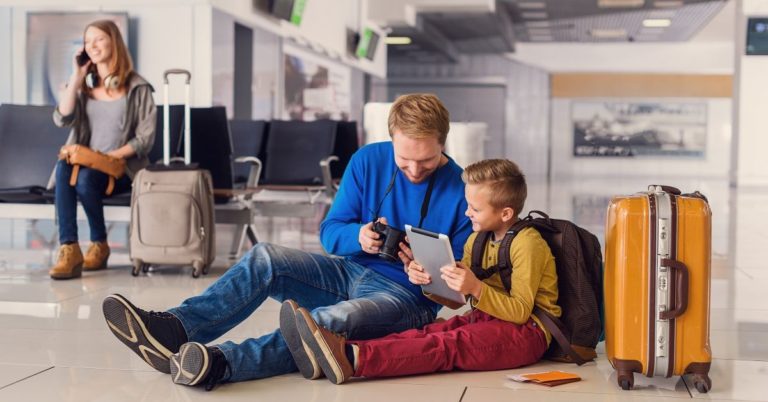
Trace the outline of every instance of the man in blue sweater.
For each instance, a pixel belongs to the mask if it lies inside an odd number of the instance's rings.
[[[448,112],[436,96],[425,94],[413,94],[399,97],[391,108],[388,124],[392,141],[363,146],[352,158],[344,174],[335,201],[320,228],[321,243],[327,252],[340,258],[317,255],[269,244],[258,244],[204,292],[165,312],[148,312],[135,306],[122,295],[110,295],[103,301],[103,310],[108,326],[115,336],[156,370],[171,374],[175,384],[204,385],[208,391],[219,383],[262,378],[298,371],[306,378],[320,378],[322,372],[311,350],[298,338],[285,337],[278,331],[240,343],[228,342],[213,346],[204,345],[221,336],[248,317],[269,297],[281,301],[292,299],[297,303],[285,302],[280,313],[281,325],[295,325],[295,312],[299,305],[308,309],[319,324],[350,339],[369,339],[422,326],[433,321],[440,306],[423,296],[420,288],[410,283],[404,269],[413,257],[405,242],[395,251],[400,261],[379,257],[384,238],[374,228],[374,221],[403,231],[406,224],[450,235],[456,260],[461,260],[464,243],[471,232],[471,223],[464,215],[467,208],[460,167],[443,153],[449,122]]]

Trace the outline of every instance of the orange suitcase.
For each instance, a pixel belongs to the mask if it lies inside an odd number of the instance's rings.
[[[607,211],[604,292],[605,290],[606,353],[617,374],[617,382],[625,391],[633,387],[635,371],[649,377],[658,376],[667,377],[691,374],[694,385],[699,392],[706,393],[712,386],[708,375],[711,362],[709,331],[711,229],[711,212],[706,198],[699,193],[681,195],[679,190],[666,186],[649,186],[649,191],[629,196],[619,196],[612,199]]]

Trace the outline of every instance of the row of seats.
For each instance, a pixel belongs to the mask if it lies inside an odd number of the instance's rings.
[[[339,160],[330,164],[330,180],[339,180],[351,156],[359,146],[356,123],[325,120],[310,122],[288,121],[276,121],[227,120],[225,107],[191,108],[191,160],[211,172],[218,203],[227,203],[234,193],[229,190],[245,187],[294,189],[310,186],[325,187],[329,185],[323,175],[321,163],[333,155]],[[47,189],[59,148],[66,138],[68,130],[56,127],[52,123],[52,106],[40,106],[2,104],[0,108],[0,162],[0,202],[19,203],[51,203],[54,197]],[[183,154],[183,105],[172,105],[170,111],[171,157],[178,157]],[[163,111],[159,106],[156,141],[149,155],[150,161],[162,161],[163,153],[162,127]],[[130,194],[117,194],[104,200],[106,205],[129,205]],[[247,185],[248,176],[254,174],[253,164],[233,162],[252,160],[258,158],[255,181]]]

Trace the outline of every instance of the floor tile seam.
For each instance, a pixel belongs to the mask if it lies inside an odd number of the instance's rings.
[[[44,373],[56,367],[54,366],[51,366],[39,371],[20,379],[0,387],[0,391],[31,378],[35,376]]]
[[[603,392],[581,391],[574,389],[563,390],[556,387],[547,387],[541,386],[542,389],[516,388],[512,388],[504,386],[499,387],[467,385],[468,388],[499,389],[518,391],[547,392],[569,393],[573,393],[595,395],[623,395],[624,391],[619,389],[617,384],[615,391],[618,392]],[[649,397],[653,398],[657,397],[666,398],[691,399],[690,392],[669,391],[676,393],[671,395],[647,394],[636,394],[634,390],[631,395],[626,395],[633,397]]]

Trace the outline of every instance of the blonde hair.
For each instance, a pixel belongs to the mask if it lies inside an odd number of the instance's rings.
[[[397,98],[390,110],[388,121],[388,126],[390,137],[398,129],[404,134],[412,138],[437,138],[441,146],[445,144],[450,125],[449,113],[441,101],[433,94],[407,94]]]
[[[516,215],[520,213],[524,206],[527,195],[527,187],[524,175],[515,163],[506,159],[489,159],[477,162],[467,166],[462,174],[462,180],[467,184],[483,185],[487,188],[489,196],[489,202],[492,207],[499,209],[509,207],[513,209]]]
[[[129,80],[133,72],[133,62],[117,25],[111,20],[98,20],[88,24],[83,31],[83,38],[85,42],[85,34],[90,26],[98,29],[105,33],[110,37],[112,49],[111,57],[109,61],[109,70],[111,79],[117,79],[118,85],[117,89],[127,89]],[[91,95],[92,89],[84,83],[81,86],[81,90],[89,96]],[[93,63],[89,68],[89,72],[96,73],[96,67]],[[101,85],[105,82],[108,77],[100,77]],[[110,92],[112,88],[105,86],[106,92]]]

